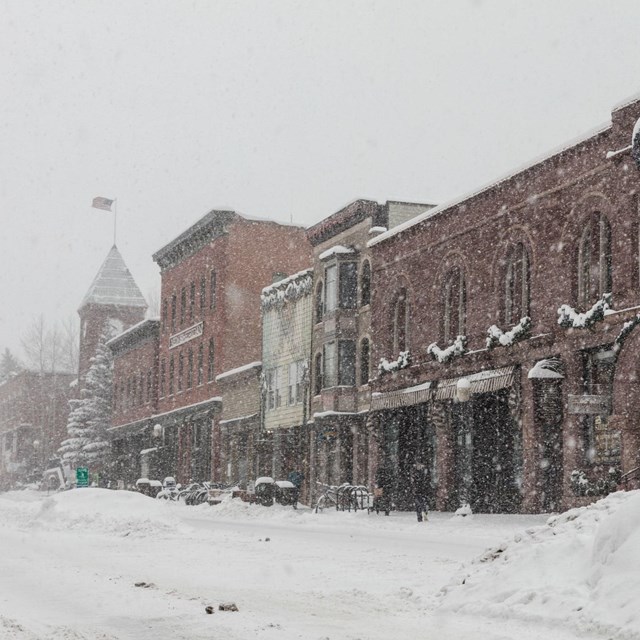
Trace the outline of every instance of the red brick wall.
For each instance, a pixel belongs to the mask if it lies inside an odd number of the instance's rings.
[[[113,412],[112,425],[121,425],[130,423],[147,417],[155,412],[157,408],[158,360],[157,355],[158,343],[156,338],[145,338],[134,348],[114,356],[114,370],[113,379],[114,383]],[[136,381],[136,393],[127,395],[128,388],[130,388],[132,378]],[[147,376],[151,372],[151,393],[147,398]],[[139,381],[143,375],[142,400],[140,400],[138,389]]]

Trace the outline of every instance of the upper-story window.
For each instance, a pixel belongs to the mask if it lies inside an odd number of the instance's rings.
[[[200,308],[201,314],[206,307],[206,277],[201,275],[200,282]]]
[[[323,387],[323,369],[322,354],[318,352],[315,357],[314,366],[314,395],[320,395],[321,391]]]
[[[166,331],[166,327],[168,319],[168,301],[166,297],[163,301],[162,306],[162,323],[163,329],[165,329]]]
[[[504,319],[507,326],[518,323],[522,317],[529,316],[530,292],[530,275],[529,258],[526,248],[521,242],[512,247],[507,257],[505,273],[505,299]]]
[[[168,392],[169,396],[174,394],[174,389],[175,367],[175,359],[173,354],[170,359],[169,368],[169,373]]]
[[[215,309],[216,304],[216,300],[217,288],[216,290],[217,282],[216,271],[211,271],[210,276],[210,289],[209,300],[210,298],[209,306],[211,310]]]
[[[370,304],[371,294],[371,267],[369,261],[365,260],[363,263],[361,273],[360,296],[361,305],[365,306]]]
[[[159,390],[159,396],[164,398],[165,394],[165,387],[166,367],[166,363],[163,358],[160,363]]]
[[[198,348],[197,372],[197,385],[201,385],[203,382],[203,374],[204,354],[204,350],[202,342]]]
[[[393,334],[394,340],[394,352],[397,353],[407,350],[408,346],[409,320],[409,313],[407,297],[407,291],[404,287],[399,290],[393,312],[394,314],[393,322],[394,330]]]
[[[177,297],[175,293],[171,296],[171,330],[174,331],[176,330],[176,326],[177,304]]]
[[[178,358],[178,366],[177,389],[179,393],[183,390],[184,370],[184,354],[180,351]]]
[[[370,342],[368,338],[364,338],[360,344],[360,384],[364,385],[368,384],[370,377]]]
[[[214,364],[215,346],[214,339],[212,336],[209,340],[208,349],[208,373],[207,378],[209,382],[214,381]]]
[[[324,286],[322,280],[317,283],[316,287],[315,296],[315,318],[316,322],[320,322],[322,319],[324,311]]]
[[[449,271],[445,280],[443,296],[444,300],[443,327],[443,338],[445,343],[452,342],[459,335],[465,335],[466,313],[466,291],[464,275],[463,271],[459,267],[455,267]]]
[[[186,316],[187,294],[186,287],[182,287],[181,291],[180,318],[180,323],[181,327],[184,324]]]
[[[337,265],[334,264],[327,267],[325,271],[325,297],[324,312],[330,312],[335,310],[337,306]]]
[[[187,388],[193,388],[193,367],[194,363],[193,352],[192,348],[188,348],[187,367]]]
[[[354,309],[357,305],[357,293],[358,289],[357,274],[357,263],[353,262],[343,262],[338,265],[334,264],[327,267],[325,271],[325,283],[324,312],[330,312],[339,307],[345,309]]]
[[[610,293],[612,289],[611,268],[612,264],[611,249],[611,229],[606,216],[599,212],[594,212],[585,222],[580,241],[578,252],[578,306],[586,310],[590,307],[605,293]]]
[[[347,309],[354,309],[357,305],[357,287],[358,283],[357,276],[357,263],[353,262],[340,263],[339,270],[339,307]]]
[[[191,282],[190,288],[189,305],[189,319],[192,323],[194,319],[195,310],[195,306],[196,288],[195,282]]]

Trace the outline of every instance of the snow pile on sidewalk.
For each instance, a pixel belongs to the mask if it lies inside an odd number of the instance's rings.
[[[45,499],[32,522],[32,526],[50,529],[72,529],[87,530],[93,532],[143,536],[183,531],[188,529],[176,515],[175,510],[184,507],[178,504],[171,504],[144,496],[136,492],[87,488],[62,492]]]
[[[491,548],[465,568],[453,583],[441,590],[441,610],[550,623],[554,625],[567,625],[582,632],[600,632],[611,638],[640,638],[640,491],[614,493],[590,506],[571,510],[549,519],[546,525],[532,528],[497,547]]]

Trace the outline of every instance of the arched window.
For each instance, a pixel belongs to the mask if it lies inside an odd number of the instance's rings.
[[[360,384],[364,385],[368,384],[370,377],[370,343],[368,338],[364,338],[360,344]]]
[[[320,395],[322,389],[323,383],[323,371],[322,354],[318,353],[315,357],[314,366],[314,395]]]
[[[408,331],[409,313],[407,297],[407,291],[404,287],[399,290],[394,309],[394,352],[397,353],[407,350],[408,346]]]
[[[360,302],[362,306],[370,305],[371,293],[371,267],[369,261],[365,260],[362,266],[361,274],[360,293]]]
[[[611,275],[611,229],[606,216],[599,212],[594,212],[585,222],[578,250],[578,306],[585,310],[590,307],[605,293],[610,293],[612,288]]]
[[[324,289],[322,279],[316,284],[315,297],[315,321],[318,322],[322,321],[323,316],[324,312]]]
[[[507,256],[505,272],[504,321],[506,326],[517,324],[521,318],[529,315],[530,292],[530,269],[528,253],[525,247],[521,242],[512,247]]]
[[[466,295],[464,275],[462,269],[455,267],[449,271],[445,280],[443,296],[444,302],[443,327],[443,338],[445,343],[452,342],[459,335],[465,335],[466,309]]]

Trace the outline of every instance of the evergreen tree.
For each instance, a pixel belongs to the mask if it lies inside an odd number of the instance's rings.
[[[0,382],[7,380],[11,375],[20,371],[21,367],[17,360],[8,348],[5,349],[0,359]]]
[[[106,345],[113,332],[107,325],[102,333],[88,372],[79,398],[70,401],[70,412],[67,425],[67,431],[69,438],[62,442],[58,452],[62,457],[74,466],[88,465],[95,469],[103,469],[107,463],[110,447],[106,430],[110,426],[112,401],[112,374],[113,360],[110,350]]]

